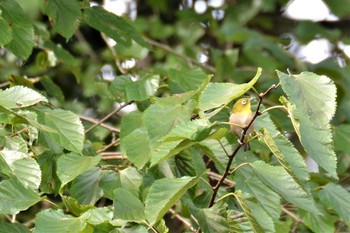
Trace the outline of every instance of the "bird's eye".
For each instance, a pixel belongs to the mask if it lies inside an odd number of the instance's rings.
[[[247,100],[242,100],[242,104],[244,105],[247,104]]]

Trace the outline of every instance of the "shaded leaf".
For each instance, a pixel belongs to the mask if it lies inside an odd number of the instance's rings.
[[[271,189],[283,197],[287,201],[292,203],[296,206],[300,208],[315,214],[320,214],[318,210],[312,197],[301,188],[285,170],[281,167],[274,166],[267,164],[262,161],[257,161],[250,164],[251,168],[260,180]]]
[[[198,209],[196,209],[193,213],[193,214],[198,221],[200,227],[203,232],[214,233],[220,232],[221,233],[229,233],[229,228],[226,209],[227,209],[227,204],[216,204],[210,208]]]
[[[155,181],[151,187],[147,196],[145,203],[146,206],[145,211],[146,217],[150,224],[153,225],[162,218],[165,214],[186,191],[194,185],[196,184],[199,178],[193,177],[184,177],[180,178],[166,178]]]
[[[27,209],[41,200],[39,194],[32,189],[24,187],[17,179],[11,178],[12,179],[1,181],[0,184],[0,214],[9,214],[14,215],[19,213],[19,212]]]
[[[350,132],[350,125],[348,124],[341,124],[334,127],[334,146],[336,151],[342,151],[347,153],[350,154],[350,136],[349,138]]]
[[[155,95],[153,94],[157,91],[159,84],[159,79],[160,79],[159,75],[148,75],[134,82],[127,82],[125,85],[125,94],[128,101],[140,101],[148,99],[149,97]]]
[[[297,183],[303,187],[305,186],[309,179],[309,175],[307,169],[304,159],[302,157],[289,140],[279,133],[272,136],[268,130],[264,128],[263,133],[263,139],[265,143],[270,149],[272,153],[276,156],[280,163],[285,169],[293,178]]]
[[[93,168],[83,173],[74,179],[71,185],[70,190],[70,195],[74,198],[79,201],[80,204],[87,205],[89,204],[93,205],[94,204],[102,197],[103,193],[102,189],[99,186],[99,180],[100,182],[102,172],[100,168],[97,167],[93,167]]]
[[[67,153],[69,154],[64,154],[59,157],[57,161],[57,175],[61,182],[61,187],[68,183],[86,171],[97,165],[101,158],[100,156],[84,156],[79,154],[73,153]]]
[[[132,221],[137,221],[135,222],[141,221],[145,219],[144,206],[138,197],[137,197],[132,193],[125,189],[119,188],[115,189],[115,194],[113,202],[114,206],[114,217],[125,220]]]
[[[274,192],[258,179],[257,177],[249,166],[245,166],[237,170],[235,174],[235,178],[236,186],[238,190],[242,190],[244,193],[248,193],[254,196],[267,213],[274,219],[279,219],[282,212],[280,201],[280,196]]]
[[[60,34],[68,40],[74,34],[77,29],[79,25],[79,19],[81,16],[81,12],[80,7],[77,1],[67,0],[49,0],[44,2],[44,13],[48,15],[50,19],[50,21],[53,25],[53,30]]]
[[[332,183],[330,183],[323,187],[324,188],[320,191],[319,195],[321,202],[325,204],[327,207],[331,207],[346,223],[348,225],[350,225],[350,196],[349,192],[339,185]]]
[[[304,224],[308,227],[314,232],[320,233],[324,233],[335,232],[335,227],[334,225],[338,218],[334,216],[329,215],[326,211],[322,210],[321,213],[323,215],[316,215],[309,212],[303,211],[300,212],[300,216],[302,219]]]
[[[0,226],[0,232],[3,233],[30,233],[29,229],[23,225],[19,223],[1,223]]]
[[[96,6],[89,8],[85,9],[84,14],[84,18],[86,23],[97,30],[102,32],[117,42],[125,46],[130,47],[131,45],[131,40],[132,40],[145,47],[149,47],[145,42],[142,37],[130,24],[120,17],[112,13],[107,11],[101,7]]]
[[[234,195],[245,214],[248,219],[249,222],[254,233],[261,233],[265,232],[263,230],[257,221],[255,217],[252,213],[246,201],[243,196],[243,194],[240,190],[236,190],[238,191],[235,191]]]
[[[2,47],[8,43],[12,40],[12,30],[7,21],[0,17],[0,46]]]

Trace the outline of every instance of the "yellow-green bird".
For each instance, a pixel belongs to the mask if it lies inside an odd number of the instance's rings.
[[[231,130],[234,134],[238,136],[239,140],[242,136],[243,132],[243,128],[247,126],[250,123],[254,116],[254,114],[251,109],[250,98],[241,98],[234,104],[231,113],[229,120]],[[250,150],[250,147],[248,142],[247,141],[247,137],[245,137],[245,140],[241,143],[244,143],[244,151]],[[249,128],[246,133],[247,136],[253,131],[254,125],[252,124]]]

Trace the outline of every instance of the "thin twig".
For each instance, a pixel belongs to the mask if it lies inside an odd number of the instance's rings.
[[[9,81],[5,81],[7,82],[4,82],[0,84],[0,88],[2,88],[10,85],[12,83]]]
[[[120,139],[114,139],[110,142],[112,143],[110,143],[104,147],[98,150],[97,149],[97,153],[101,153],[105,151],[114,146],[116,146],[120,144]]]
[[[196,232],[196,228],[195,230],[190,222],[189,222],[183,217],[175,212],[175,210],[171,209],[169,209],[169,212],[174,215],[174,217],[178,219],[181,222],[188,228],[193,232]]]
[[[287,209],[284,207],[282,207],[282,211],[289,216],[296,222],[298,223],[302,223],[303,222],[302,219],[301,220],[298,216],[291,212]]]
[[[120,133],[120,129],[114,127],[103,123],[100,123],[99,125],[104,128],[108,129],[109,131],[114,132],[119,134]],[[98,124],[99,120],[94,119],[89,117],[80,115],[79,117],[81,120],[89,122],[94,124]]]
[[[229,157],[229,159],[227,163],[225,171],[221,178],[213,188],[213,193],[210,201],[208,206],[209,208],[213,206],[219,189],[226,178],[230,173],[230,168],[234,158],[237,154],[243,144],[242,143],[238,143],[238,144],[233,152]],[[260,93],[258,96],[259,98],[259,102],[257,108],[253,117],[249,124],[245,127],[243,128],[243,132],[241,137],[239,142],[243,142],[246,136],[248,130],[255,120],[261,114],[259,110],[262,103],[263,98],[272,90],[276,89],[279,86],[274,84],[272,86],[267,89],[264,93]]]
[[[120,105],[119,107],[115,109],[93,125],[84,132],[87,133],[96,127],[100,125],[105,121],[115,114],[119,112],[121,110],[128,105],[129,105],[134,101],[130,101]]]
[[[103,155],[102,156],[102,160],[127,160],[127,157],[122,155],[122,153],[120,152],[104,152],[99,154]]]
[[[218,181],[220,180],[222,176],[216,173],[209,171],[208,173],[207,171],[208,178],[209,176],[212,180],[216,180]],[[236,185],[234,181],[227,179],[226,179],[222,182],[225,184],[229,186],[230,187],[234,187]]]
[[[167,45],[161,43],[148,38],[144,38],[145,41],[154,46],[162,49],[165,51],[170,53],[188,62],[196,65],[212,73],[216,73],[215,67],[211,66],[207,64],[200,63],[200,62],[192,58],[177,52],[177,51],[173,49]]]

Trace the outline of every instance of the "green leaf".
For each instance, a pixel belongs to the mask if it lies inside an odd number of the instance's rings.
[[[285,169],[289,173],[297,183],[304,188],[309,179],[309,176],[305,162],[303,158],[295,148],[289,140],[279,133],[272,136],[270,132],[266,128],[263,131],[263,140],[268,147],[271,151],[277,158],[280,163]]]
[[[142,128],[137,129],[135,130],[131,133],[121,139],[121,145],[123,154],[126,154],[131,162],[134,163],[137,168],[140,169],[145,166],[148,161],[150,160],[151,156],[150,140],[146,129],[142,127]]]
[[[124,46],[129,47],[132,45],[131,40],[132,40],[145,47],[149,47],[145,42],[142,37],[130,24],[120,17],[114,14],[107,11],[101,7],[96,6],[89,8],[85,9],[84,14],[84,19],[87,24],[92,27],[99,31],[103,32],[107,36],[111,38]]]
[[[313,232],[322,233],[336,232],[335,229],[335,222],[339,220],[336,216],[329,215],[326,211],[322,210],[320,215],[316,215],[309,212],[304,211],[300,211],[300,216],[306,226],[310,228]]]
[[[184,177],[180,178],[166,178],[155,181],[151,187],[148,194],[145,202],[146,206],[145,211],[146,217],[150,224],[153,225],[163,217],[166,213],[185,192],[194,185],[196,184],[199,178],[193,177]]]
[[[77,153],[81,153],[83,148],[84,138],[84,129],[82,124],[78,116],[72,112],[66,110],[58,109],[51,110],[47,109],[44,113],[44,120],[46,125],[53,129],[57,132],[48,134],[60,145],[66,149]]]
[[[88,218],[86,222],[93,225],[101,224],[106,222],[112,220],[113,216],[113,211],[111,207],[110,206],[106,207],[103,207],[91,209],[85,212],[88,214]],[[107,232],[109,232],[108,230]]]
[[[300,208],[315,214],[319,214],[319,210],[318,210],[312,197],[300,187],[286,171],[281,167],[273,166],[266,163],[262,161],[257,161],[250,164],[250,166],[259,179],[266,185],[271,189],[280,195],[286,200],[291,203]]]
[[[248,219],[249,222],[254,233],[264,233],[263,229],[262,229],[254,215],[252,213],[244,197],[243,198],[243,194],[240,190],[236,190],[238,191],[235,191],[234,195],[245,214]]]
[[[328,172],[330,176],[337,179],[337,174],[336,170],[337,162],[337,158],[335,153],[333,149],[333,142],[331,129],[329,124],[325,127],[321,127],[315,126],[311,120],[303,116],[298,113],[297,118],[300,122],[300,132],[301,142],[307,153],[316,163]]]
[[[159,75],[148,75],[134,82],[127,82],[125,85],[125,94],[128,101],[140,101],[148,99],[151,96],[157,91],[159,85],[159,81],[160,79]]]
[[[69,154],[64,154],[59,157],[57,161],[57,175],[61,182],[61,187],[68,183],[74,179],[78,176],[89,170],[98,164],[101,158],[100,156],[84,156],[79,154],[73,153],[67,153]]]
[[[259,204],[249,200],[246,200],[246,203],[252,214],[255,218],[258,223],[264,231],[266,233],[271,232],[269,233],[274,233],[275,231],[274,223],[272,219],[263,208],[262,205]]]
[[[329,8],[330,8],[331,12],[337,16],[341,17],[348,16],[350,15],[350,10],[346,7],[350,2],[349,0],[340,0],[336,1],[328,0],[323,1],[326,3]]]
[[[5,175],[10,176],[16,176],[19,181],[26,187],[33,189],[38,189],[41,182],[41,171],[39,166],[36,160],[23,153],[17,151],[5,150],[0,151],[0,163],[1,167],[0,171],[2,171]]]
[[[36,104],[40,102],[48,102],[48,100],[43,96],[37,92],[29,88],[22,86],[14,86],[0,92],[0,105],[4,107],[9,109],[20,108],[31,106]]]
[[[103,193],[102,189],[99,186],[99,182],[101,178],[101,173],[102,173],[101,169],[97,167],[93,167],[93,168],[83,173],[74,179],[71,185],[70,190],[70,195],[74,198],[79,201],[80,204],[86,205],[90,204],[92,205],[94,204],[102,197]]]
[[[168,134],[173,127],[178,124],[182,122],[190,120],[193,112],[194,104],[191,100],[187,104],[181,105],[175,105],[161,106],[157,104],[151,105],[144,113],[144,124],[149,134],[150,141],[156,141],[162,137]]]
[[[185,70],[179,70],[171,69],[166,73],[168,74],[170,83],[169,84],[171,89],[175,89],[170,86],[172,85],[177,85],[178,87],[176,93],[182,93],[188,91],[194,90],[198,88],[208,79],[208,75],[199,68],[195,68],[197,69]]]
[[[174,141],[178,140],[189,139],[193,141],[200,141],[207,137],[210,132],[210,125],[208,120],[204,119],[196,119],[192,121],[185,121],[177,125],[164,137],[163,141]]]
[[[12,39],[6,46],[11,52],[20,58],[27,59],[30,55],[34,46],[34,32],[32,24],[16,1],[8,0],[4,0],[0,2],[0,8],[2,16],[8,23],[12,29]]]
[[[83,205],[79,204],[77,200],[72,197],[68,196],[66,196],[62,195],[61,197],[63,202],[65,206],[69,212],[76,216],[80,216],[81,215],[88,210],[91,209],[96,208],[92,205]]]
[[[288,75],[281,72],[277,71],[279,77],[284,91],[288,96],[290,100],[302,114],[308,116],[316,126],[323,126],[329,123],[334,115],[336,107],[336,87],[334,83],[331,79],[324,75],[320,76],[310,72],[303,72],[298,75]]]
[[[115,171],[107,170],[103,170],[102,173],[102,175],[99,182],[99,187],[101,187],[103,191],[103,196],[111,200],[113,200],[115,188],[120,186],[119,183],[119,175],[114,172]],[[123,172],[125,170],[124,168]]]
[[[131,192],[134,196],[138,196],[139,194],[139,189],[143,182],[143,178],[141,174],[133,167],[129,167],[127,168],[122,170],[119,174],[120,183],[120,187]]]
[[[12,179],[1,181],[0,184],[0,214],[9,214],[14,215],[19,213],[19,212],[27,209],[41,200],[39,194],[32,189],[24,187],[17,179],[11,178]]]
[[[35,226],[34,233],[45,233],[49,232],[51,233],[74,232],[80,232],[85,228],[86,224],[84,220],[86,219],[82,218],[76,218],[69,215],[64,214],[62,210],[57,210],[47,209],[40,212],[36,215],[35,222]]]
[[[235,174],[235,179],[237,190],[241,190],[245,193],[248,193],[254,196],[267,213],[275,220],[279,219],[282,212],[280,201],[280,196],[274,192],[258,179],[257,177],[249,166],[245,166],[237,170]]]
[[[183,140],[185,141],[174,141],[166,142],[162,143],[152,151],[152,157],[150,161],[151,162],[150,167],[151,167],[162,162],[170,157],[175,155],[179,153],[189,147],[195,144],[195,142],[192,142],[188,140]]]
[[[201,118],[206,117],[210,117],[214,115],[221,110],[225,106],[234,99],[240,97],[250,89],[251,89],[261,75],[261,68],[258,68],[257,72],[254,78],[250,82],[238,85],[239,84],[225,83],[212,83],[208,84],[201,94],[199,98],[199,110],[200,110],[199,114]],[[209,114],[208,111],[212,111]]]
[[[125,189],[119,188],[118,187],[115,191],[115,195],[113,203],[114,203],[114,217],[125,220],[138,222],[143,220],[145,219],[144,206],[138,197],[137,197],[132,193]]]
[[[227,204],[216,204],[210,208],[198,209],[196,209],[193,213],[193,214],[198,221],[198,223],[200,227],[203,232],[214,233],[220,232],[221,233],[229,233],[229,228],[226,209],[227,209]]]
[[[0,17],[0,47],[2,47],[11,41],[13,37],[12,36],[12,30],[7,21]]]
[[[30,233],[29,229],[23,225],[19,223],[1,223],[0,226],[0,232],[3,233]]]
[[[339,185],[333,183],[329,183],[320,191],[319,195],[321,202],[325,204],[327,207],[331,207],[345,222],[348,225],[350,225],[350,196],[349,192]]]
[[[334,143],[335,151],[342,151],[347,153],[350,154],[350,136],[349,138],[350,132],[350,125],[348,124],[341,124],[334,127]]]
[[[77,29],[79,25],[79,20],[81,17],[81,12],[80,7],[77,1],[73,0],[49,0],[44,2],[44,13],[48,15],[50,21],[53,25],[53,31],[57,32],[67,39],[71,38]]]
[[[328,172],[330,176],[337,179],[336,167],[337,163],[336,161],[337,159],[335,153],[333,149],[333,143],[331,130],[330,126],[327,122],[322,126],[318,126],[314,124],[314,121],[307,117],[304,113],[300,112],[298,108],[290,103],[285,98],[281,98],[281,102],[283,103],[287,110],[291,120],[294,128],[304,148],[310,157],[320,166]]]

